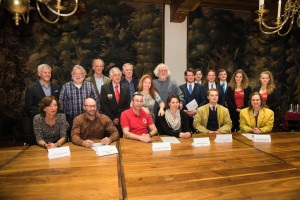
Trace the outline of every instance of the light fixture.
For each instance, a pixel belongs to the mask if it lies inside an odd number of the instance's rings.
[[[278,1],[278,8],[277,17],[275,21],[273,26],[269,25],[265,23],[266,19],[264,16],[265,14],[269,13],[269,10],[264,8],[264,0],[259,0],[259,8],[260,9],[255,12],[257,13],[259,18],[255,20],[259,23],[259,27],[261,31],[265,34],[273,34],[277,33],[278,35],[283,36],[287,35],[289,33],[293,26],[294,21],[295,17],[297,22],[298,27],[300,27],[300,0],[287,0],[285,5],[284,8],[283,14],[281,14],[281,0]]]
[[[78,6],[78,0],[74,0],[75,4],[74,8],[71,12],[67,13],[63,13],[60,11],[64,11],[66,8],[62,5],[61,0],[56,0],[56,5],[49,5],[49,3],[53,0],[36,0],[36,8],[38,11],[38,12],[42,19],[48,23],[54,24],[54,23],[58,22],[59,18],[61,17],[65,17],[73,15],[77,10]],[[23,20],[27,25],[29,22],[29,11],[34,10],[35,8],[30,6],[30,0],[3,0],[4,6],[10,13],[14,14],[13,20],[14,19],[15,20],[15,24],[19,26],[19,21],[23,19]],[[42,4],[46,7],[47,7],[49,11],[55,15],[57,16],[54,20],[50,20],[43,15],[40,8],[40,4]]]

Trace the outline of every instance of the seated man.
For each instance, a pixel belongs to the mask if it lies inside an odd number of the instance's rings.
[[[140,94],[134,94],[131,101],[132,107],[121,114],[121,126],[123,130],[124,136],[127,138],[138,140],[147,143],[152,141],[151,137],[157,133],[157,129],[154,124],[152,120],[151,116],[145,113],[142,108],[143,104],[143,96]],[[149,134],[147,129],[149,126],[150,132]]]
[[[232,127],[232,121],[231,121],[228,109],[218,104],[217,105],[219,92],[216,88],[212,88],[207,91],[207,96],[209,103],[197,109],[197,113],[193,123],[194,128],[200,133],[225,133],[230,131]]]
[[[91,147],[94,144],[93,139],[101,139],[101,143],[107,145],[114,141],[116,141],[119,137],[118,131],[111,120],[105,115],[101,114],[97,111],[97,105],[95,99],[89,98],[85,100],[83,108],[86,112],[74,118],[71,134],[71,139],[74,144],[83,146],[87,148]],[[105,137],[105,134],[109,134],[109,137]]]

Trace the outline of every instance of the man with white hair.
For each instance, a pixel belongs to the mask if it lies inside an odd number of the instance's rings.
[[[185,102],[183,93],[177,84],[174,80],[170,79],[171,74],[169,70],[167,65],[163,63],[161,63],[155,68],[154,73],[157,78],[158,76],[158,79],[156,79],[153,81],[156,88],[163,102],[166,103],[166,101],[167,97],[171,94],[176,94],[179,96],[180,100],[180,109],[184,108],[183,107],[184,102]]]
[[[72,128],[73,120],[75,117],[83,113],[84,113],[84,111],[83,107],[84,103],[87,98],[91,98],[95,100],[96,101],[98,110],[99,110],[99,104],[96,92],[96,90],[93,84],[89,82],[85,81],[86,71],[83,67],[79,65],[75,65],[73,68],[71,73],[73,81],[64,84],[60,92],[59,103],[60,103],[62,108],[62,112],[66,114],[66,118],[68,123],[69,123],[68,133],[68,137],[70,137],[70,132]]]
[[[40,78],[40,80],[28,86],[25,93],[25,110],[28,114],[28,115],[31,119],[32,122],[34,117],[34,116],[39,113],[39,108],[38,103],[39,105],[40,100],[46,96],[54,96],[58,99],[59,98],[60,86],[54,83],[50,83],[51,77],[51,71],[52,71],[51,67],[47,64],[40,64],[37,69],[37,73]],[[32,123],[31,122],[28,128],[28,131],[30,135],[28,141],[26,141],[30,144],[35,144],[36,141],[34,136],[33,131]]]
[[[118,67],[114,67],[110,70],[109,74],[112,81],[109,83],[103,85],[101,91],[100,97],[101,111],[111,119],[118,130],[121,139],[123,137],[123,133],[122,129],[120,125],[120,117],[122,112],[130,108],[130,93],[128,85],[121,83],[120,84],[122,73]]]

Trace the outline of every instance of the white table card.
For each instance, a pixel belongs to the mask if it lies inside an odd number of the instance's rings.
[[[269,143],[271,142],[271,138],[270,135],[258,134],[253,134],[252,139],[253,142],[264,142]]]
[[[118,152],[117,148],[115,147],[117,146],[111,145],[113,146],[107,145],[103,145],[105,146],[98,146],[93,148],[95,148],[94,151],[96,148],[96,154],[99,156],[104,156],[112,154],[117,154]]]
[[[223,143],[232,142],[232,134],[216,134],[216,137],[215,142],[218,143]]]
[[[202,138],[194,138],[194,142],[191,144],[195,147],[206,146],[210,146],[210,142],[209,137],[204,137]]]
[[[48,157],[49,159],[53,159],[62,157],[66,157],[71,155],[70,152],[69,146],[64,146],[66,147],[62,147],[56,148],[48,149]]]
[[[168,142],[172,144],[176,144],[181,143],[176,137],[160,137],[163,142]]]
[[[167,150],[171,150],[171,146],[169,142],[164,142],[160,143],[152,143],[152,147],[153,151]]]
[[[253,134],[249,133],[242,133],[242,135],[252,141],[253,137]]]

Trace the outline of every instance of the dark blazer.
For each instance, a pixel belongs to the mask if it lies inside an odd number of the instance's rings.
[[[225,97],[222,86],[220,86],[220,85],[216,83],[216,88],[219,92],[219,97],[218,104],[223,105],[221,106],[225,106]],[[208,84],[206,83],[203,88],[202,97],[202,99],[206,99],[202,102],[201,102],[200,106],[202,106],[210,102],[208,101],[207,96],[207,92],[209,89]]]
[[[101,91],[100,98],[101,111],[106,115],[112,120],[116,118],[120,118],[121,113],[125,110],[130,108],[130,95],[129,86],[125,84],[121,83],[120,84],[120,95],[119,104],[117,104],[112,82],[102,85]]]
[[[41,99],[45,97],[45,94],[39,81],[36,82],[28,86],[25,93],[25,110],[32,116],[39,113],[39,107],[38,105],[41,100]],[[50,83],[51,87],[51,95],[57,97],[55,98],[59,99],[60,90],[60,86],[54,83]]]
[[[266,103],[269,108],[274,111],[274,109],[280,105],[281,101],[280,97],[281,97],[280,93],[277,88],[274,88],[274,89],[272,93],[267,95],[267,101]],[[254,89],[253,92],[259,92],[261,87],[258,87]]]
[[[168,135],[172,136],[179,137],[180,132],[178,131],[173,130],[168,124],[165,118],[165,115],[157,117],[155,124],[159,133],[160,134],[164,135]],[[181,132],[190,132],[189,123],[188,125],[188,120],[187,116],[185,112],[181,110],[180,112],[181,122]]]
[[[137,79],[132,79],[134,86],[134,87],[136,91],[139,83],[139,80]],[[126,84],[125,79],[124,77],[120,82],[121,83]]]
[[[183,110],[187,110],[186,105],[194,99],[196,100],[198,105],[200,105],[202,101],[205,101],[205,99],[203,99],[203,94],[202,96],[203,89],[204,87],[202,85],[198,84],[194,84],[194,88],[193,89],[192,94],[190,94],[187,88],[187,83],[179,86],[179,87],[183,93],[185,102],[183,104]]]

